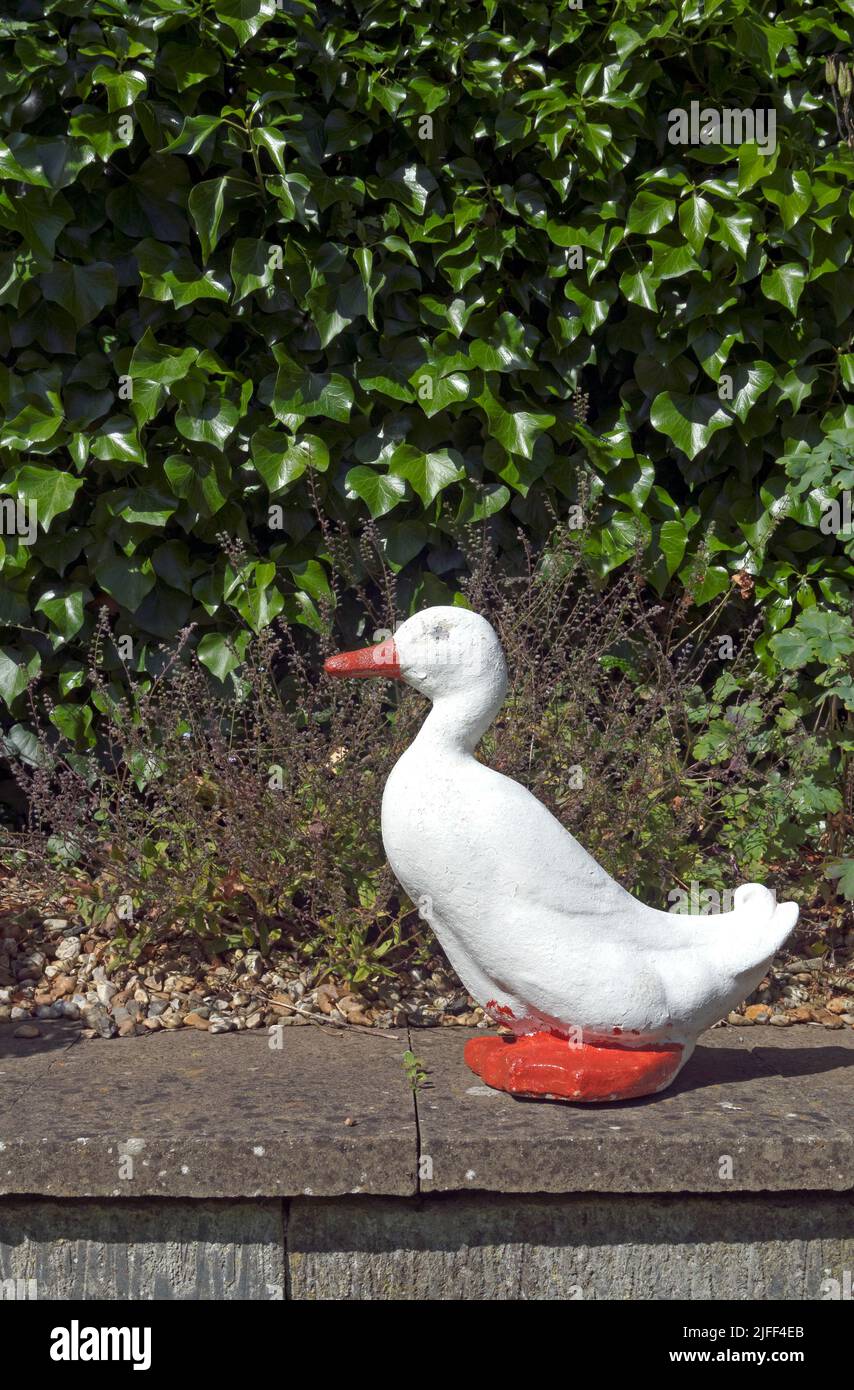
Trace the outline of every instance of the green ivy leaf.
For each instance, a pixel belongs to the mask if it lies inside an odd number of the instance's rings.
[[[462,457],[457,451],[441,450],[424,453],[412,446],[404,445],[392,456],[389,472],[408,481],[424,506],[428,507],[447,486],[462,479],[465,475]]]
[[[57,468],[28,464],[18,468],[0,484],[0,491],[18,497],[23,503],[35,503],[37,521],[46,532],[56,516],[70,509],[77,493],[85,481]]]
[[[676,204],[673,199],[661,196],[648,191],[642,191],[634,201],[629,211],[626,223],[628,231],[647,235],[655,233],[672,223],[676,212]]]
[[[705,395],[690,396],[683,393],[665,391],[659,394],[652,403],[650,418],[654,427],[666,435],[691,459],[707,446],[716,431],[731,425],[733,419],[717,397]]]
[[[366,504],[373,518],[381,517],[393,509],[404,498],[406,491],[406,482],[402,477],[386,474],[367,466],[359,465],[350,469],[346,476],[345,483],[349,497],[360,497]]]
[[[80,587],[63,590],[49,589],[44,592],[35,604],[35,611],[44,613],[51,625],[65,642],[69,640],[83,627],[84,617],[83,604],[85,598],[89,597],[89,591]]]
[[[807,272],[802,265],[795,263],[788,263],[775,268],[761,277],[761,286],[766,298],[780,303],[794,315],[797,311],[798,306],[807,278]]]
[[[219,681],[224,681],[242,664],[250,636],[248,632],[239,632],[231,636],[218,632],[204,634],[196,647],[197,658]]]
[[[153,589],[156,579],[151,562],[118,555],[97,565],[94,572],[98,584],[121,605],[131,611],[138,609],[144,598]]]
[[[88,265],[65,263],[58,264],[55,269],[41,276],[42,292],[47,300],[58,304],[69,312],[78,327],[91,322],[106,306],[115,302],[117,291],[116,275],[112,266],[105,262],[95,262]]]
[[[163,154],[195,155],[208,138],[221,128],[224,118],[211,115],[185,116],[180,133],[162,149]]]
[[[311,467],[322,473],[329,467],[329,453],[324,441],[316,435],[305,435],[296,440],[282,431],[266,427],[259,430],[253,435],[251,443],[251,454],[253,465],[266,484],[271,495],[277,494],[299,478]]]
[[[349,418],[354,400],[353,387],[349,380],[339,373],[317,373],[299,367],[295,362],[290,361],[280,367],[276,380],[272,404],[277,417],[295,429],[307,418],[320,417],[346,422]]]
[[[699,252],[706,242],[712,222],[713,212],[712,204],[701,195],[694,193],[680,204],[679,211],[679,227],[688,244],[695,252]]]
[[[26,689],[30,681],[39,672],[40,660],[37,654],[33,655],[30,648],[28,657],[27,650],[21,651],[8,646],[0,646],[0,697],[9,708]]]

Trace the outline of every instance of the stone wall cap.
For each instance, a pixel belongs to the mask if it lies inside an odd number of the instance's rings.
[[[806,1026],[717,1029],[707,1033],[677,1082],[660,1096],[607,1105],[581,1106],[518,1099],[480,1084],[463,1062],[463,1047],[472,1030],[457,1028],[398,1030],[392,1036],[310,1025],[280,1030],[281,1048],[264,1032],[212,1036],[187,1029],[143,1038],[81,1041],[77,1025],[43,1022],[40,1039],[14,1039],[14,1026],[0,1025],[0,1193],[68,1198],[101,1197],[267,1198],[271,1197],[412,1196],[419,1192],[620,1193],[843,1191],[854,1189],[854,1032]],[[402,1056],[411,1047],[427,1078],[413,1093]]]

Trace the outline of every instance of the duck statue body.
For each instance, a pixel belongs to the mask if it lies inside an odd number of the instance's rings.
[[[584,1102],[628,1099],[659,1091],[670,1084],[689,1058],[700,1033],[726,1015],[756,987],[773,955],[793,929],[799,911],[794,903],[777,904],[772,891],[753,883],[735,891],[733,912],[707,916],[676,915],[648,907],[621,888],[530,791],[475,759],[474,749],[501,707],[507,688],[506,664],[498,638],[486,619],[461,607],[431,607],[406,620],[385,643],[328,658],[325,669],[333,676],[383,676],[401,679],[433,701],[430,714],[387,780],[382,803],[382,841],[395,876],[431,926],[465,988],[507,1033],[470,1039],[465,1061],[488,1085],[517,1094]]]

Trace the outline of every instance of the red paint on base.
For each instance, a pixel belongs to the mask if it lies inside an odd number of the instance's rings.
[[[629,1048],[613,1043],[585,1044],[573,1047],[566,1038],[548,1031],[515,1037],[497,1036],[474,1037],[465,1045],[466,1064],[491,1087],[522,1096],[557,1098],[582,1103],[632,1099],[660,1091],[672,1081],[680,1068],[683,1049],[679,1044],[663,1044],[646,1048]]]

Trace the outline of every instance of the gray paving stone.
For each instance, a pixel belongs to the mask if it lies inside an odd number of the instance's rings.
[[[60,1054],[75,1044],[79,1037],[80,1025],[62,1021],[48,1024],[39,1024],[43,1035],[34,1039],[19,1039],[14,1036],[18,1023],[0,1023],[0,1130],[4,1112],[21,1098],[22,1093],[39,1084]]]
[[[673,1086],[659,1096],[628,1102],[591,1106],[517,1099],[485,1087],[462,1061],[467,1029],[423,1030],[413,1036],[412,1047],[428,1071],[427,1084],[418,1092],[421,1191],[483,1190],[505,1192],[710,1192],[810,1190],[850,1190],[854,1179],[854,1034],[801,1029],[711,1030]]]
[[[807,1028],[715,1030],[707,1035],[676,1085],[658,1097],[607,1106],[580,1106],[516,1099],[485,1087],[463,1064],[464,1029],[415,1030],[410,1043],[429,1073],[414,1102],[402,1065],[406,1034],[390,1039],[311,1026],[282,1030],[283,1050],[270,1049],[267,1034],[212,1036],[187,1030],[138,1038],[69,1043],[66,1029],[51,1043],[46,1024],[44,1046],[3,1055],[0,1095],[0,1193],[126,1199],[145,1196],[247,1198],[375,1194],[399,1197],[421,1192],[604,1193],[847,1191],[854,1188],[854,1034]]]
[[[39,1056],[24,1056],[19,1065],[37,1081],[10,1098],[0,1112],[0,1193],[131,1198],[151,1194],[192,1197],[254,1197],[371,1192],[401,1195],[415,1191],[417,1135],[411,1092],[401,1063],[407,1040],[309,1026],[282,1030],[283,1050],[271,1049],[266,1033],[212,1036],[187,1029],[143,1038],[86,1041],[56,1053],[41,1071]]]

